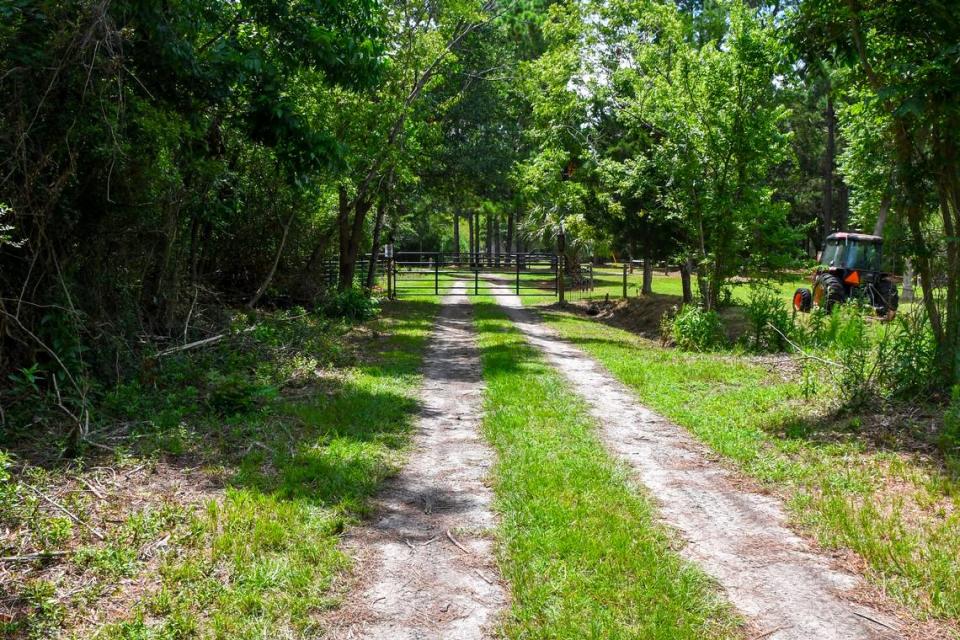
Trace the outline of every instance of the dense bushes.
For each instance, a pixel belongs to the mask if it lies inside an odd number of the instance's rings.
[[[737,344],[748,351],[759,353],[791,351],[798,348],[817,357],[805,360],[808,367],[826,370],[826,376],[833,380],[849,402],[856,404],[872,399],[907,400],[929,397],[937,392],[938,385],[936,344],[925,314],[921,308],[906,309],[890,323],[879,322],[870,308],[854,303],[837,305],[831,314],[816,310],[809,314],[791,314],[776,288],[760,284],[752,284],[749,298],[742,311],[748,329]],[[707,351],[721,348],[725,343],[724,331],[720,316],[694,305],[687,305],[665,315],[661,323],[661,338],[681,349],[692,351]],[[822,370],[813,377],[823,378]]]
[[[770,287],[760,284],[752,286],[746,312],[750,327],[750,333],[747,337],[747,345],[753,350],[763,352],[777,352],[785,350],[788,345],[787,339],[793,333],[794,327],[792,319],[784,304],[781,294]]]
[[[672,340],[680,349],[692,351],[710,351],[722,347],[725,339],[719,315],[714,311],[707,311],[696,305],[683,305],[673,316],[665,316],[661,329],[662,334]]]
[[[318,310],[327,317],[340,318],[354,322],[360,322],[372,319],[379,313],[379,300],[366,291],[359,287],[354,287],[342,291],[332,292],[319,303]]]
[[[0,394],[10,391],[8,373],[38,367],[37,387],[62,397],[66,422],[85,426],[87,388],[133,372],[155,346],[202,338],[223,330],[222,307],[248,302],[265,293],[267,299],[312,301],[314,291],[300,291],[319,282],[324,254],[332,252],[336,187],[332,173],[345,151],[326,122],[331,94],[337,91],[362,90],[378,82],[382,71],[381,18],[373,1],[294,3],[204,1],[147,2],[67,0],[56,4],[18,1],[0,6],[0,279]]]

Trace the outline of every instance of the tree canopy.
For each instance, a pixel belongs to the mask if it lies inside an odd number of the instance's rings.
[[[0,12],[0,366],[17,368],[40,362],[84,393],[97,377],[138,360],[129,338],[151,345],[189,332],[199,305],[312,304],[329,289],[331,264],[342,288],[376,285],[368,253],[377,254],[389,239],[408,248],[470,252],[553,251],[560,227],[566,231],[570,256],[617,254],[668,262],[696,275],[702,306],[717,307],[731,279],[775,273],[805,264],[832,230],[880,230],[899,240],[893,254],[898,269],[909,258],[932,295],[923,297],[946,377],[956,380],[960,366],[960,174],[957,146],[960,77],[955,2],[857,1],[773,3],[730,0],[452,0],[444,2],[248,0],[237,2],[80,0],[52,3],[6,0]]]

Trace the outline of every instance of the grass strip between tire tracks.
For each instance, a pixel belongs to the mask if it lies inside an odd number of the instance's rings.
[[[487,299],[481,299],[475,312],[486,388],[484,430],[499,456],[495,472],[496,507],[501,515],[500,558],[504,577],[512,584],[513,605],[505,624],[506,635],[513,638],[634,638],[674,640],[738,637],[738,623],[729,606],[722,602],[709,578],[678,556],[667,530],[656,522],[655,508],[644,492],[630,483],[626,470],[611,459],[598,438],[585,406],[524,339],[501,310]]]

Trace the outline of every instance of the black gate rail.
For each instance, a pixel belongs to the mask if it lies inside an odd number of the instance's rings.
[[[464,293],[480,295],[480,282],[487,276],[501,276],[498,280],[510,282],[516,295],[539,296],[557,296],[558,256],[544,253],[506,253],[489,255],[485,253],[396,252],[388,271],[393,277],[392,288],[388,285],[389,292],[398,296],[402,293],[431,293],[438,295],[452,291],[455,281],[473,280],[472,292],[468,286]]]

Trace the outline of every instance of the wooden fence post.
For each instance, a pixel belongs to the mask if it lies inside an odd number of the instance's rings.
[[[557,287],[560,306],[565,306],[565,282],[564,275],[565,241],[565,236],[562,225],[558,237],[558,243],[557,272]]]
[[[628,295],[628,265],[627,260],[624,260],[623,265],[622,272],[623,270],[622,279],[622,295],[623,299],[627,299]]]
[[[520,294],[520,264],[519,257],[515,260],[516,274],[516,295],[519,296]]]

